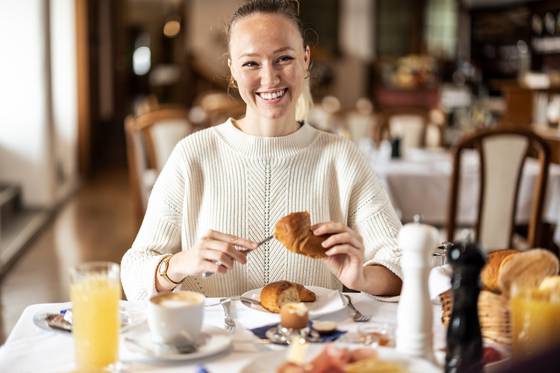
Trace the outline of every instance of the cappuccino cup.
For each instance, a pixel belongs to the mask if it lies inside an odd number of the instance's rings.
[[[203,294],[191,291],[176,291],[178,292],[167,293],[154,295],[149,299],[147,317],[148,324],[152,337],[156,342],[161,343],[177,345],[182,345],[190,343],[195,343],[199,337],[203,322],[205,299]]]

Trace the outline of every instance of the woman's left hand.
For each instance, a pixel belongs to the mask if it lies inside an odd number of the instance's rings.
[[[357,290],[361,290],[365,281],[364,262],[364,247],[362,237],[356,232],[344,224],[335,222],[326,222],[313,225],[311,228],[314,234],[318,236],[328,234],[332,235],[321,244],[326,250],[327,258],[324,259],[326,265],[345,286],[351,289]]]

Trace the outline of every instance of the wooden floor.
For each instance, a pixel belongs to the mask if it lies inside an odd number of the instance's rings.
[[[4,341],[23,310],[28,304],[68,301],[69,268],[78,263],[95,260],[106,260],[118,262],[133,240],[135,233],[130,195],[126,170],[102,172],[91,180],[83,184],[78,193],[65,204],[47,227],[31,244],[28,249],[0,284],[1,313],[0,324],[0,345]]]

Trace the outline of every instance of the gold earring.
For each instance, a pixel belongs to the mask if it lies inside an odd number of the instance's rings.
[[[238,89],[237,83],[233,77],[231,77],[230,80],[230,86],[235,89]]]
[[[306,71],[306,75],[305,75],[304,79],[309,79],[310,77],[310,72],[313,66],[313,62],[311,59],[308,69]]]

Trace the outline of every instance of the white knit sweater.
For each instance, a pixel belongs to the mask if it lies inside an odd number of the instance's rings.
[[[310,211],[312,223],[328,221],[343,222],[361,234],[364,240],[366,264],[376,263],[385,266],[401,278],[400,255],[396,238],[401,225],[380,182],[356,146],[346,139],[319,131],[306,124],[290,135],[270,138],[251,136],[239,130],[229,120],[222,124],[193,134],[178,143],[154,185],[144,220],[132,247],[126,252],[122,260],[122,283],[128,299],[145,299],[155,292],[155,272],[163,254],[189,250],[202,235],[211,229],[258,241],[272,234],[276,221],[288,213],[299,211]],[[285,249],[279,242],[272,240],[248,255],[246,265],[237,264],[225,274],[217,274],[208,278],[188,277],[181,288],[203,292],[208,296],[233,296],[278,280],[287,280],[309,285],[337,288],[342,286],[321,261],[294,254]]]

